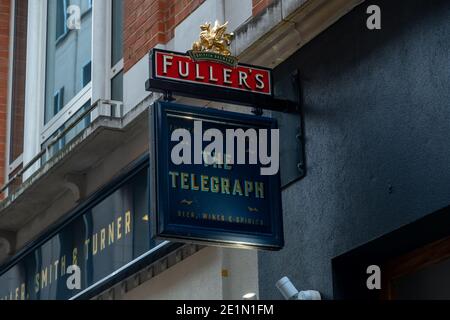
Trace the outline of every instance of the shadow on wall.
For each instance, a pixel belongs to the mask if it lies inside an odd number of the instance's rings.
[[[449,204],[448,185],[450,178],[448,167],[450,133],[447,126],[450,122],[449,55],[450,39],[444,35],[450,34],[450,2],[443,0],[427,1],[423,0],[399,1],[384,0],[363,3],[313,40],[275,70],[276,87],[284,87],[292,70],[298,68],[301,73],[306,145],[307,177],[284,191],[283,200],[286,247],[280,253],[259,253],[261,298],[280,298],[272,285],[283,275],[288,275],[300,288],[318,289],[326,299],[333,297],[331,259],[351,249],[418,219]],[[382,29],[371,31],[366,28],[366,9],[369,4],[379,4],[382,15]]]

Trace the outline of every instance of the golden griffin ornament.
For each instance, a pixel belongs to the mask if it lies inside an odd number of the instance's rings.
[[[214,27],[211,28],[211,23],[208,22],[200,26],[201,31],[198,41],[194,42],[192,50],[195,51],[205,51],[212,52],[227,56],[231,55],[231,51],[229,49],[230,44],[233,37],[233,33],[226,33],[228,22],[222,25],[216,20]]]
[[[191,57],[195,61],[212,61],[229,65],[233,67],[237,65],[237,58],[231,56],[230,46],[234,35],[233,33],[227,33],[228,22],[221,24],[216,19],[216,21],[213,27],[209,21],[200,26],[201,31],[198,40],[192,44],[192,50],[188,51]]]

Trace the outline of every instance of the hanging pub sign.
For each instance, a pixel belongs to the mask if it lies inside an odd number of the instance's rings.
[[[159,49],[152,49],[150,56],[150,77],[146,84],[146,90],[151,91],[158,91],[167,94],[175,94],[204,99],[236,103],[261,108],[271,109],[279,111],[297,111],[297,105],[291,102],[274,98],[272,74],[271,69],[239,63],[237,58],[232,56],[229,48],[233,34],[226,33],[227,23],[220,25],[217,21],[213,27],[210,22],[200,26],[201,31],[198,40],[192,45],[192,49],[185,53],[175,52]]]
[[[275,119],[203,108],[193,107],[167,102],[156,102],[151,111],[151,185],[151,207],[154,236],[164,239],[239,247],[253,247],[276,250],[282,248],[283,242],[280,178],[278,171],[278,139]]]
[[[157,49],[153,49],[153,79],[162,80],[175,81],[181,83],[193,84],[212,87],[218,89],[226,89],[264,95],[271,96],[272,92],[271,83],[271,74],[269,70],[258,67],[237,64],[233,58],[212,53],[206,52],[198,52],[190,51],[189,54],[183,54]]]

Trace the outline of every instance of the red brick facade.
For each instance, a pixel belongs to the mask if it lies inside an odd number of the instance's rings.
[[[257,15],[270,5],[273,1],[274,0],[252,0],[252,12],[253,16],[255,16]]]
[[[6,154],[7,114],[8,84],[9,51],[9,34],[10,30],[9,26],[10,22],[10,0],[0,0],[0,186],[5,182],[5,166]]]
[[[13,59],[11,99],[11,124],[10,141],[11,145],[10,152],[10,157],[9,161],[15,161],[23,152],[23,145],[24,141],[23,137],[24,131],[25,88],[26,73],[27,33],[27,20],[28,0],[15,1],[14,18],[14,26]]]
[[[126,72],[152,48],[159,44],[164,44],[174,37],[174,28],[200,5],[206,0],[128,0],[124,2],[124,68]]]

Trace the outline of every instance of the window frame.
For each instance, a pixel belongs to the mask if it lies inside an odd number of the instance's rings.
[[[94,75],[100,69],[95,60],[97,53],[96,51],[106,50],[103,63],[106,65],[111,65],[111,59],[112,29],[111,25],[112,21],[112,0],[101,0],[101,2],[95,1],[91,2],[92,19],[91,42],[92,40],[91,59],[91,82],[82,89],[55,115],[45,124],[45,100],[40,112],[40,143],[39,150],[43,146],[46,141],[52,136],[75,114],[90,100],[94,103],[99,98],[110,99],[111,95],[110,85],[104,85],[98,81]],[[107,79],[109,84],[116,74],[123,70],[123,58],[113,67],[106,71],[106,74],[101,71],[103,79]],[[103,24],[107,35],[101,42],[94,41],[94,25]],[[43,48],[43,62],[46,71],[46,47]],[[47,1],[43,1],[45,8],[43,11],[45,16],[45,25],[47,18]],[[43,45],[46,46],[47,36],[47,29],[45,29],[45,33],[40,37],[46,41]],[[41,89],[46,91],[45,81]],[[103,7],[96,10],[96,7]],[[97,90],[103,87],[103,90]],[[96,93],[94,98],[94,89]]]
[[[40,144],[39,149],[43,148],[42,147],[49,138],[58,132],[58,131],[85,103],[91,99],[92,95],[92,75],[91,78],[91,82],[80,90],[67,104],[63,105],[60,111],[56,114],[46,123],[45,120],[45,107],[46,102],[44,97],[43,105],[40,111]],[[44,34],[40,36],[44,42],[42,62],[44,67],[43,83],[42,88],[44,96],[45,96],[47,88],[46,87],[47,55],[47,39],[48,41],[47,28],[48,0],[43,0],[43,12],[45,20],[45,27]],[[94,43],[92,40],[94,25],[94,16],[92,16],[91,37],[91,41],[92,45],[91,50],[91,62],[93,57]],[[57,39],[56,43],[64,39],[71,30],[67,30],[67,32]],[[64,0],[64,4],[67,10],[69,4],[67,0]],[[67,12],[65,12],[65,16],[67,16]]]
[[[112,43],[112,0],[94,0],[92,4],[92,31],[91,70],[91,83],[85,87],[63,107],[61,111],[45,124],[46,66],[47,52],[47,1],[30,1],[28,9],[28,29],[34,31],[27,34],[27,54],[25,102],[24,138],[23,165],[29,163],[43,149],[46,142],[49,138],[56,134],[59,129],[89,101],[94,104],[101,99],[111,100],[111,81],[119,72],[123,71],[123,57],[115,66],[111,67]],[[23,180],[27,180],[31,175],[41,167],[42,163],[37,162],[23,173]],[[98,115],[95,109],[91,114],[91,123]]]

